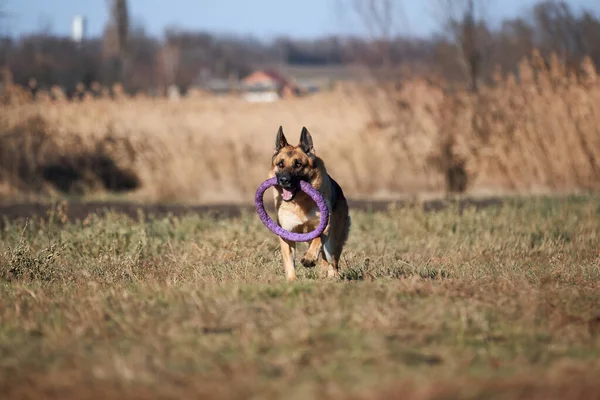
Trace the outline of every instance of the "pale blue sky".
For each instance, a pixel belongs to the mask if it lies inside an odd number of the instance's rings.
[[[300,38],[308,38],[327,34],[362,33],[363,26],[353,19],[351,8],[352,0],[133,0],[129,0],[130,12],[133,19],[142,23],[153,35],[161,35],[166,26],[175,25],[189,29],[244,35],[250,34],[261,39],[268,39],[278,35],[285,35]],[[88,20],[88,34],[92,36],[100,35],[108,15],[106,0],[0,0],[10,17],[5,22],[4,31],[14,36],[37,31],[44,26],[56,34],[65,35],[70,34],[71,18],[77,14],[84,14]],[[401,11],[395,13],[400,33],[420,36],[429,34],[436,29],[438,22],[433,11],[434,0],[396,0],[397,4],[401,5]],[[486,12],[494,23],[504,17],[518,15],[536,0],[490,0]],[[600,0],[569,0],[576,10],[584,6],[600,14]]]

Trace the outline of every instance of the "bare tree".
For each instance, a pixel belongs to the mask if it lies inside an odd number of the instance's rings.
[[[160,51],[159,60],[162,82],[165,92],[168,87],[177,83],[177,75],[178,77],[181,61],[181,47],[176,43],[166,43]]]
[[[130,26],[128,8],[126,0],[107,0],[110,8],[110,19],[107,33],[112,36],[112,43],[118,56],[117,73],[120,81],[126,86],[127,67],[128,65],[129,35],[129,28]]]
[[[565,1],[554,1],[546,0],[536,4],[533,8],[533,13],[534,19],[538,33],[538,38],[541,50],[545,52],[554,51],[561,59],[566,64],[577,64],[583,57],[591,52],[589,47],[584,39],[584,19],[585,15],[580,19],[573,12],[570,6]]]
[[[535,27],[530,24],[527,20],[521,17],[502,21],[500,30],[495,34],[495,49],[494,53],[490,55],[489,63],[495,67],[499,66],[503,72],[509,72],[516,73],[520,62],[523,58],[531,54],[536,45],[535,40]]]
[[[5,88],[12,84],[12,75],[10,70],[7,64],[8,58],[7,51],[4,50],[4,46],[0,46],[0,93]],[[5,21],[7,17],[6,9],[4,0],[0,0],[0,37],[7,33],[3,30],[5,30]]]
[[[395,40],[400,36],[400,27],[406,25],[402,7],[402,0],[352,0],[348,8],[346,0],[339,0],[337,4],[338,8],[337,12],[339,16],[352,23],[352,25],[362,27],[366,34],[367,42],[359,40],[350,45],[350,60],[354,63],[362,66],[368,76],[387,99],[390,104],[395,104],[394,97],[394,88],[400,78],[396,75],[399,70],[398,66],[400,62],[399,55],[394,53]],[[366,104],[370,111],[374,125],[385,125],[380,109],[375,102],[367,99]]]
[[[381,72],[377,78],[390,79],[391,71],[398,60],[393,60],[392,53],[393,40],[400,35],[400,26],[404,25],[403,21],[402,0],[353,0],[352,5],[355,14],[366,31],[369,38],[373,43],[371,54],[360,54],[358,56]]]
[[[472,91],[478,91],[479,84],[478,84],[482,71],[487,44],[490,34],[487,29],[484,16],[485,9],[483,0],[433,0],[434,8],[434,13],[441,22],[445,32],[450,35],[458,50],[460,65]],[[485,3],[489,6],[489,0]]]

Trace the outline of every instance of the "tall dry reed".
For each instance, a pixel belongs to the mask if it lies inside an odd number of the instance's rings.
[[[64,158],[71,153],[87,155],[100,151],[120,168],[135,173],[142,184],[130,195],[136,200],[248,203],[257,185],[266,177],[275,134],[279,125],[283,125],[289,140],[296,141],[303,125],[312,132],[317,153],[324,158],[330,172],[352,198],[378,198],[425,194],[443,194],[447,186],[466,187],[467,193],[565,191],[597,189],[600,185],[600,84],[592,64],[587,60],[582,67],[586,74],[577,77],[565,71],[555,58],[547,67],[538,54],[520,64],[518,75],[498,76],[495,85],[482,88],[481,93],[451,92],[421,79],[407,80],[389,96],[389,91],[346,84],[316,95],[266,104],[252,104],[233,97],[195,96],[178,101],[121,95],[114,97],[84,94],[76,101],[66,101],[54,92],[37,94],[36,102],[21,93],[17,100],[5,101],[0,118],[2,148],[16,132],[29,136],[28,121],[43,121],[45,147],[55,153],[21,154],[23,159],[37,160],[38,168],[57,154]],[[21,178],[4,172],[0,188],[5,194],[26,191]],[[373,124],[372,109],[377,109],[379,123]],[[27,147],[20,146],[19,151],[27,153]]]

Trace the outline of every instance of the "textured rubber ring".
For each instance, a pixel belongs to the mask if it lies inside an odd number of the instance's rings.
[[[275,223],[267,213],[264,207],[263,196],[265,191],[271,187],[277,185],[277,178],[273,177],[264,181],[258,188],[255,195],[255,204],[257,212],[262,222],[270,231],[284,239],[295,242],[308,242],[320,236],[326,227],[329,219],[329,213],[326,202],[322,194],[305,181],[300,181],[300,189],[311,197],[316,204],[320,212],[320,223],[314,231],[307,233],[298,233],[287,231]]]

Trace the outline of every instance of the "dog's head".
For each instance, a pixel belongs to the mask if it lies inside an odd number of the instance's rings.
[[[299,144],[296,146],[289,145],[283,131],[282,127],[280,126],[276,136],[275,147],[272,162],[272,169],[282,190],[282,199],[287,202],[292,201],[295,197],[301,180],[311,182],[317,172],[315,162],[316,158],[313,146],[312,138],[308,130],[304,126],[301,132]]]

